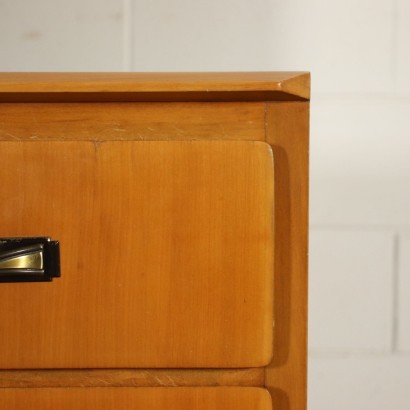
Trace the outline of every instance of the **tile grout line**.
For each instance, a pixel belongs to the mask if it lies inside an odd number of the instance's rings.
[[[392,278],[392,311],[391,344],[391,349],[394,354],[398,351],[398,341],[399,319],[399,268],[400,246],[399,234],[396,232],[393,238],[393,255]]]
[[[314,103],[321,103],[331,101],[336,101],[340,103],[348,101],[359,102],[365,102],[368,100],[372,100],[378,102],[404,103],[408,103],[410,99],[410,92],[401,92],[397,90],[392,90],[387,92],[376,92],[372,93],[358,92],[348,92],[344,93],[340,92],[329,93],[325,92],[318,92],[315,94]],[[390,70],[393,71],[392,67]]]
[[[329,351],[316,349],[314,350],[309,350],[308,355],[309,359],[342,359],[351,358],[356,359],[361,358],[359,359],[377,358],[382,359],[397,358],[410,359],[410,352],[396,352],[392,353],[391,351],[360,350],[351,350]]]
[[[380,233],[384,233],[389,232],[398,234],[405,233],[409,233],[410,229],[410,225],[388,224],[382,224],[378,225],[374,224],[346,224],[324,223],[319,224],[317,223],[313,223],[309,225],[309,229],[313,231],[319,230],[322,231],[329,231],[333,230],[349,232],[358,231],[371,232]]]
[[[123,0],[123,6],[122,4],[123,12],[123,45],[122,43],[123,51],[123,56],[122,71],[127,72],[132,71],[133,67],[133,0]]]
[[[395,93],[397,92],[398,72],[398,35],[399,37],[398,30],[398,16],[399,18],[398,9],[398,0],[392,0],[392,17],[391,50],[391,60],[390,64],[392,87]]]

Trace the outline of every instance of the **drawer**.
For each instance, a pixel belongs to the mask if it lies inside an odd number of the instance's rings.
[[[1,389],[0,394],[0,410],[46,410],[94,410],[126,410],[130,409],[163,410],[224,410],[228,409],[243,410],[272,410],[271,398],[267,390],[260,388],[215,387],[215,388],[89,388],[55,388],[33,389]]]
[[[270,146],[262,142],[242,141],[115,141],[100,143],[81,141],[2,141],[0,145],[0,237],[49,236],[60,242],[61,262],[61,277],[49,282],[0,283],[0,368],[89,368],[252,367],[268,365],[272,355],[273,321],[273,161]],[[176,400],[174,408],[253,408],[268,409],[268,403],[260,398],[262,390],[230,389],[227,395],[217,388],[205,400],[201,389],[164,389],[155,401],[148,389],[103,389],[84,392],[79,389],[42,389],[41,395],[34,389],[15,391],[2,391],[1,404],[13,399],[21,409],[25,400],[34,403],[31,408],[73,408],[66,404],[74,400],[86,408],[113,408],[115,399],[126,406],[134,404],[162,410],[168,400]],[[254,401],[261,407],[244,405]]]

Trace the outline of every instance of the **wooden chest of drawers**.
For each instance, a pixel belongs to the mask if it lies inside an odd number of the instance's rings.
[[[307,231],[309,75],[304,73],[123,74],[5,73],[0,75],[0,237],[5,244],[10,238],[47,237],[59,241],[61,276],[50,281],[4,280],[0,287],[0,409],[52,409],[166,409],[303,409],[306,404]],[[22,248],[13,256],[0,250],[0,276],[13,279],[10,261],[21,259]],[[41,261],[48,270],[47,254],[41,251]]]

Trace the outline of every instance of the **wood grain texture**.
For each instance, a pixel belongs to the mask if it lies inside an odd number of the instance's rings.
[[[1,284],[0,292],[0,368],[11,368],[234,367],[257,367],[269,363],[272,354],[273,264],[273,172],[272,152],[268,144],[259,142],[128,142],[7,142],[0,142],[1,167],[0,172],[0,237],[48,235],[60,240],[62,277],[50,283],[21,283]]]
[[[275,158],[275,261],[274,310],[275,330],[273,347],[274,357],[267,369],[140,369],[0,370],[0,387],[20,387],[20,389],[0,389],[7,400],[18,400],[22,408],[27,409],[27,396],[17,399],[14,391],[28,391],[23,387],[43,387],[43,389],[30,389],[41,403],[37,408],[43,408],[48,399],[35,391],[67,391],[58,387],[92,387],[115,386],[120,391],[135,390],[118,387],[174,385],[183,386],[232,386],[258,386],[267,384],[276,410],[302,410],[306,408],[306,329],[307,307],[307,239],[308,139],[309,105],[305,100],[309,98],[309,75],[305,73],[148,74],[36,73],[2,73],[0,77],[0,134],[1,140],[93,140],[96,153],[103,145],[98,141],[111,140],[184,140],[201,139],[266,140],[272,146]],[[22,293],[14,300],[21,305],[11,311],[0,290],[0,312],[6,308],[20,338],[30,338],[34,331],[28,321],[20,324],[16,317],[39,306],[44,319],[48,314],[47,326],[63,318],[71,320],[65,330],[60,328],[57,340],[52,343],[41,335],[34,341],[43,346],[48,343],[54,358],[58,355],[59,343],[76,344],[78,332],[85,328],[94,336],[97,323],[89,323],[88,319],[95,313],[107,312],[109,326],[96,343],[108,343],[116,349],[127,332],[124,325],[130,318],[119,319],[124,331],[110,337],[112,328],[117,326],[110,308],[126,303],[137,306],[131,295],[135,285],[119,291],[112,279],[110,291],[106,283],[95,280],[92,294],[85,287],[89,278],[84,276],[85,266],[77,265],[80,273],[76,278],[81,290],[58,301],[59,307],[70,304],[84,306],[84,294],[89,298],[89,309],[78,315],[49,309],[49,305],[56,303],[57,298],[37,299],[30,306],[30,297],[39,291]],[[72,208],[83,209],[88,220],[96,204],[89,193],[81,198],[73,185],[66,194]],[[70,226],[69,220],[57,222],[65,227],[67,237],[74,229],[89,233],[91,228]],[[220,306],[237,291],[227,286],[227,296],[217,287]],[[131,357],[142,342],[133,334],[128,346]],[[22,348],[14,359],[16,363],[27,363],[27,356]],[[209,338],[202,345],[203,351],[208,346],[211,355],[215,353],[214,341]],[[175,334],[180,335],[187,330],[175,327],[168,312],[164,320],[170,321]],[[173,341],[166,340],[169,355],[173,355],[178,367]],[[4,320],[0,320],[0,345],[7,336],[4,332]],[[13,409],[14,401],[5,402],[0,399],[0,406]],[[105,221],[99,229],[106,234],[110,232]],[[84,391],[104,391],[110,397],[109,389],[84,389]],[[118,237],[108,235],[107,243],[115,243]],[[44,205],[44,209],[57,219],[57,214]],[[225,408],[238,408],[238,404],[225,403]],[[64,177],[59,183],[61,192],[66,184]],[[150,200],[155,202],[152,191],[147,190]],[[155,345],[146,347],[147,351],[159,348]],[[74,163],[72,169],[77,172],[80,166]],[[85,178],[84,186],[90,186],[90,180]],[[106,305],[95,308],[102,299]],[[83,349],[85,343],[80,340],[79,349]],[[58,173],[53,169],[54,177],[57,182]],[[167,308],[175,302],[169,298]],[[44,361],[40,350],[39,363]],[[0,143],[0,158],[4,152]],[[192,282],[185,287],[192,290]],[[62,408],[52,403],[52,408]]]
[[[257,388],[236,388],[232,387],[218,388],[167,388],[162,388],[61,388],[27,389],[0,389],[0,410],[95,410],[126,410],[133,409],[156,410],[224,410],[228,409],[245,410],[271,410],[272,406],[269,394],[265,389]]]
[[[249,101],[256,100],[263,101],[271,99],[304,100],[309,99],[310,85],[310,74],[303,72],[227,72],[225,73],[0,73],[0,101],[6,102],[29,101],[139,101],[236,101],[240,100]]]
[[[232,103],[86,103],[82,104],[66,103],[53,104],[49,103],[15,104],[0,103],[0,140],[92,140],[96,141],[111,140],[179,140],[187,139],[238,140],[265,140],[265,121],[264,102],[234,102]]]
[[[162,387],[225,386],[264,387],[264,368],[250,368],[248,369],[110,369],[36,370],[0,370],[0,388],[80,387]]]
[[[275,281],[274,289],[275,313],[274,356],[272,363],[266,368],[266,384],[272,396],[274,408],[282,410],[302,410],[306,408],[307,386],[307,303],[308,281],[307,271],[308,267],[308,173],[309,151],[309,103],[268,103],[267,122],[267,141],[271,144],[275,157]]]

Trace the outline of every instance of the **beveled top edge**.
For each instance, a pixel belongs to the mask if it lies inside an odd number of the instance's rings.
[[[175,100],[184,100],[183,93],[201,93],[205,95],[214,94],[215,100],[219,99],[217,94],[236,93],[256,99],[265,99],[268,94],[284,94],[286,96],[277,99],[287,99],[286,95],[298,99],[308,100],[310,96],[310,74],[306,72],[229,72],[159,73],[116,73],[100,72],[94,73],[68,72],[2,72],[0,76],[0,92],[2,101],[7,101],[7,95],[11,96],[11,100],[15,99],[16,95],[28,94],[35,95],[54,95],[66,93],[70,95],[92,93],[106,95],[112,93],[128,95],[133,94],[150,94],[149,100],[155,100],[155,93],[163,95],[169,93],[175,95]]]

